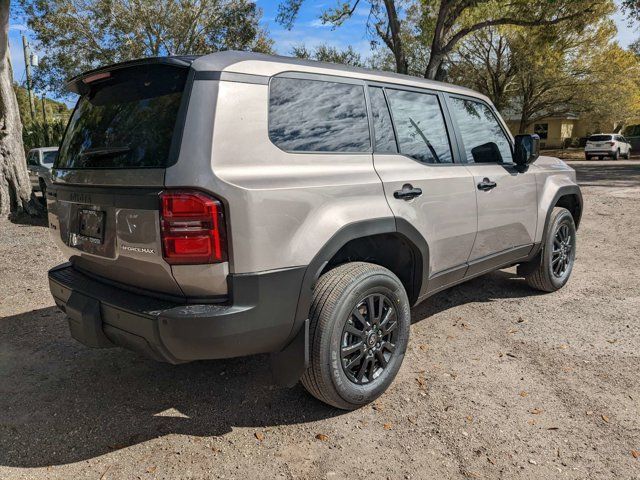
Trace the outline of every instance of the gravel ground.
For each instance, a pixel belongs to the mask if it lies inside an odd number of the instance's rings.
[[[640,398],[639,373],[640,359],[640,215],[640,161],[574,162],[584,192],[585,210],[579,234],[578,257],[571,282],[558,293],[542,295],[529,289],[512,269],[490,274],[439,294],[413,310],[410,347],[400,373],[389,391],[374,405],[349,413],[329,408],[307,395],[301,386],[286,390],[272,386],[266,356],[174,366],[155,363],[120,349],[91,350],[71,340],[64,316],[54,308],[46,283],[46,269],[63,261],[42,225],[0,222],[0,479],[29,478],[347,478],[640,478]]]

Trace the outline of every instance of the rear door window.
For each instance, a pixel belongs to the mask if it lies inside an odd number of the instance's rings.
[[[370,152],[371,145],[364,91],[364,86],[353,84],[311,79],[276,77],[270,81],[269,114],[269,137],[274,144],[285,151],[300,152]]]
[[[392,89],[386,89],[387,94],[398,138],[398,144],[401,153],[425,163],[452,163],[452,154],[445,123],[437,95],[417,92]]]
[[[490,108],[485,103],[456,97],[450,97],[452,114],[456,121],[461,135],[465,150],[466,159],[467,163],[513,163],[510,141]]]
[[[69,169],[159,168],[167,166],[169,153],[188,70],[162,65],[152,65],[141,67],[132,67],[111,73],[109,77],[92,84],[88,93],[80,97],[66,131],[55,168]]]

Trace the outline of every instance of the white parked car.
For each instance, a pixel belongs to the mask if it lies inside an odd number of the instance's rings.
[[[586,160],[590,160],[593,157],[597,157],[601,160],[605,157],[611,157],[614,161],[621,157],[627,159],[630,157],[631,149],[631,145],[622,135],[616,134],[598,134],[596,135],[591,135],[588,139],[585,146],[585,156]]]
[[[39,147],[29,151],[26,158],[29,175],[33,190],[42,192],[43,197],[45,197],[47,187],[51,184],[51,169],[58,154],[58,147]]]

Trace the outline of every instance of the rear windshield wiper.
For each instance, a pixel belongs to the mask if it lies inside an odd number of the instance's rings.
[[[87,149],[80,153],[80,157],[93,156],[112,156],[120,154],[129,152],[132,148],[128,146],[121,146],[119,147],[103,147],[93,148]]]

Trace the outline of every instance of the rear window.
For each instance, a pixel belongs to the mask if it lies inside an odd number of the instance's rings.
[[[47,165],[52,165],[56,159],[58,155],[58,151],[46,151],[48,152],[43,152],[42,163],[42,164]]]
[[[595,142],[609,141],[613,138],[612,137],[611,135],[593,135],[588,138],[588,141]]]
[[[188,70],[164,65],[150,65],[152,66],[135,67],[113,72],[109,78],[97,81],[91,85],[90,91],[79,99],[66,131],[55,167],[62,169],[94,169],[149,168],[165,167],[169,159],[169,153]]]

